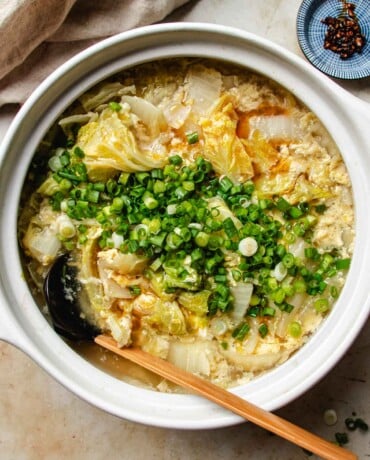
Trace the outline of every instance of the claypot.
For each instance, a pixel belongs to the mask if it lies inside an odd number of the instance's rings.
[[[320,118],[337,144],[347,166],[353,185],[356,235],[354,253],[346,284],[333,310],[310,340],[284,364],[246,384],[229,390],[268,410],[274,410],[292,401],[321,379],[345,353],[366,321],[370,308],[368,281],[370,270],[370,213],[368,207],[370,192],[370,143],[367,131],[370,125],[370,109],[368,105],[352,96],[297,56],[266,40],[236,29],[208,24],[177,23],[144,27],[109,38],[80,53],[60,67],[38,87],[21,109],[8,131],[0,149],[1,169],[0,190],[1,227],[0,250],[0,338],[20,348],[63,385],[87,401],[106,411],[129,420],[162,427],[196,429],[222,427],[239,423],[240,418],[197,396],[182,394],[164,394],[126,383],[98,369],[73,350],[53,330],[35,302],[23,275],[17,239],[17,216],[22,185],[29,165],[36,147],[50,126],[73,100],[99,81],[123,69],[142,63],[163,58],[187,56],[217,58],[243,66],[273,79],[293,93]]]

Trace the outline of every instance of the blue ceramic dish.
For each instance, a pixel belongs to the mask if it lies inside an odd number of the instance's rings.
[[[341,79],[360,79],[370,76],[370,0],[350,0],[356,5],[355,12],[360,25],[362,34],[365,36],[366,41],[365,45],[360,53],[356,53],[346,59],[341,59],[339,55],[330,50],[324,49],[324,42],[327,26],[320,22],[328,16],[338,17],[342,9],[342,4],[341,0],[304,0],[299,9],[297,19],[297,33],[300,46],[303,52],[310,62],[321,71],[326,74]]]

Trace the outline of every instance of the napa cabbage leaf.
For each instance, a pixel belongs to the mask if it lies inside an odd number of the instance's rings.
[[[227,96],[222,96],[215,105],[208,116],[200,119],[199,123],[202,129],[204,140],[204,147],[203,154],[206,159],[211,162],[216,172],[221,175],[226,175],[235,182],[239,182],[244,181],[252,177],[254,173],[251,160],[242,142],[236,134],[237,122],[237,116],[232,104],[229,100]]]
[[[133,125],[133,121],[128,105],[126,110],[122,110],[118,112],[108,108],[103,110],[96,121],[91,121],[80,128],[78,135],[76,145],[84,151],[85,155],[84,161],[90,178],[93,177],[106,176],[115,171],[133,172],[150,170],[156,168],[162,168],[167,162],[167,157],[163,152],[155,151],[142,151],[139,147],[134,132]]]

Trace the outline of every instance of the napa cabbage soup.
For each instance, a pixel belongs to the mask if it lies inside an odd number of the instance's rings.
[[[241,384],[282,363],[304,344],[332,309],[345,281],[353,248],[354,218],[351,185],[345,165],[336,146],[320,121],[288,91],[260,75],[220,62],[197,59],[179,59],[147,64],[125,71],[101,83],[78,98],[50,130],[36,152],[24,189],[24,198],[19,220],[19,240],[34,289],[40,288],[46,273],[57,257],[66,252],[77,271],[81,309],[85,318],[113,337],[121,347],[136,346],[225,387]],[[166,386],[162,381],[157,387],[166,392]]]

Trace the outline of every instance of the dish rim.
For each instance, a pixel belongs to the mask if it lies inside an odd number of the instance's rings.
[[[361,59],[365,64],[368,63],[368,67],[353,66],[354,59],[350,58],[347,60],[341,60],[337,54],[323,48],[324,38],[323,36],[319,47],[315,45],[311,30],[307,22],[312,15],[311,11],[315,4],[322,6],[325,2],[331,5],[335,2],[339,2],[339,0],[303,0],[298,10],[296,22],[296,29],[299,46],[305,56],[311,64],[326,75],[342,80],[358,80],[370,77],[370,32],[366,37],[366,42],[365,47],[369,50],[366,54],[358,54],[353,58]],[[328,53],[325,58],[320,57],[322,53]],[[370,31],[370,26],[367,26],[365,30]],[[370,12],[367,19],[370,23]],[[365,33],[363,27],[361,32]],[[349,64],[348,68],[345,64]]]

